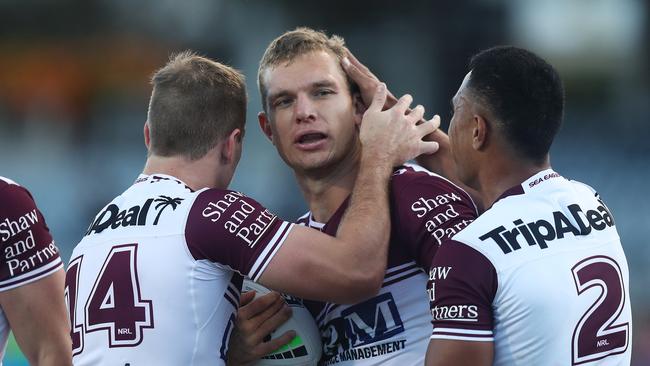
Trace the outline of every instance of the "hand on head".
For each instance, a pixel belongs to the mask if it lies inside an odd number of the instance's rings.
[[[436,115],[432,120],[420,123],[424,114],[424,108],[420,105],[409,111],[409,107],[413,98],[407,94],[400,98],[394,106],[386,110],[382,110],[386,102],[387,92],[385,84],[380,83],[376,90],[372,102],[364,114],[360,131],[360,137],[363,148],[363,154],[374,159],[384,159],[391,162],[393,166],[397,166],[422,154],[434,153],[438,148],[438,142],[423,141],[424,137],[439,128],[440,119]]]

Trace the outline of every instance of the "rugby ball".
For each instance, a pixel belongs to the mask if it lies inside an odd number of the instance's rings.
[[[313,366],[317,365],[322,353],[322,344],[319,330],[311,314],[304,306],[301,300],[295,297],[287,295],[283,295],[292,312],[291,318],[270,334],[269,340],[277,337],[289,330],[296,330],[296,336],[287,345],[283,346],[267,355],[254,364],[256,366]],[[243,283],[242,292],[256,290],[256,297],[269,293],[269,289],[255,282],[245,279]]]

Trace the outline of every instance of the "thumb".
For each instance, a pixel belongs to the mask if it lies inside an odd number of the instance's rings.
[[[240,307],[246,305],[252,301],[255,298],[256,292],[253,290],[249,291],[248,291],[241,294],[240,299]]]
[[[371,110],[379,112],[383,110],[384,105],[386,101],[387,95],[386,85],[384,83],[380,83],[377,87],[370,106],[369,105],[368,110]]]

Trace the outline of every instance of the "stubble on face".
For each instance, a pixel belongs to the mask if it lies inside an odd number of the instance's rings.
[[[280,155],[287,164],[299,174],[310,174],[327,175],[329,171],[336,169],[342,164],[356,164],[360,150],[357,123],[361,117],[356,111],[343,70],[335,57],[324,51],[316,51],[301,56],[288,63],[266,70],[264,77],[268,92],[267,102],[274,143]]]

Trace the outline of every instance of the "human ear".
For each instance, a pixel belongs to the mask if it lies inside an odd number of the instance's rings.
[[[262,131],[267,138],[275,145],[274,143],[273,134],[270,121],[267,115],[264,111],[262,111],[258,113],[258,119],[259,125]]]
[[[489,126],[485,118],[480,115],[473,115],[473,122],[474,124],[472,134],[472,146],[474,149],[479,151],[484,149],[487,145],[488,132]]]

